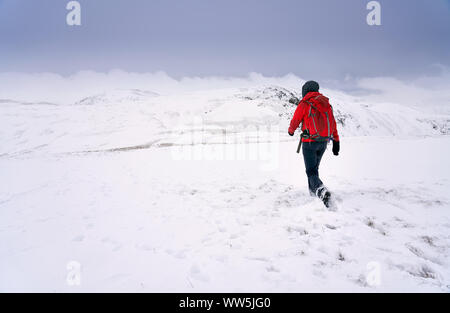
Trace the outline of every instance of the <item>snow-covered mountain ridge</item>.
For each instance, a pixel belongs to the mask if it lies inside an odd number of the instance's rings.
[[[188,127],[194,119],[201,119],[205,125],[215,125],[219,128],[224,124],[231,123],[240,125],[244,128],[249,125],[270,126],[278,126],[281,141],[288,140],[285,136],[285,131],[295,110],[298,92],[295,88],[270,84],[241,88],[228,88],[199,90],[184,92],[165,93],[136,89],[116,89],[112,91],[93,95],[80,96],[78,100],[71,103],[61,104],[46,101],[26,102],[4,99],[0,100],[0,121],[2,125],[0,136],[3,143],[0,149],[0,155],[4,156],[34,152],[76,152],[118,148],[145,144],[149,142],[162,141],[170,143],[169,134],[179,127]],[[334,109],[341,136],[404,136],[408,137],[446,135],[450,133],[450,116],[426,113],[407,106],[391,103],[366,103],[364,98],[352,96],[332,90],[323,90],[324,94],[329,97]]]

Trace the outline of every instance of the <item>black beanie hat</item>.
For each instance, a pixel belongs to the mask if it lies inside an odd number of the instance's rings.
[[[318,83],[315,81],[309,81],[305,83],[302,88],[302,97],[304,97],[310,92],[318,92],[320,87]]]

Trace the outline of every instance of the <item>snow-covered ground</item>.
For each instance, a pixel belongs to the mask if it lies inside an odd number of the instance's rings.
[[[0,99],[0,291],[55,291],[232,292],[379,291],[450,292],[450,167],[447,162],[450,151],[450,116],[399,104],[375,102],[368,103],[362,98],[331,90],[323,91],[331,98],[342,134],[341,155],[335,158],[329,151],[324,157],[321,175],[327,186],[338,196],[338,212],[327,211],[317,199],[309,197],[302,156],[295,153],[298,139],[286,135],[287,124],[295,108],[288,100],[297,94],[301,81],[290,76],[283,79],[227,82],[226,86],[196,86],[195,80],[179,84],[177,88],[117,89],[81,95],[72,101],[55,101],[50,94],[31,100],[18,97]]]

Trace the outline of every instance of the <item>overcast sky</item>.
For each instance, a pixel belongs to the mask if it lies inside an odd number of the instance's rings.
[[[14,71],[27,72],[56,72],[66,75],[82,70],[108,71],[112,69],[141,72],[151,72],[162,70],[173,76],[245,75],[249,72],[257,72],[267,75],[283,75],[291,72],[305,78],[328,79],[341,79],[345,77],[392,76],[401,78],[414,77],[437,72],[440,65],[450,67],[450,0],[380,0],[382,8],[382,27],[369,27],[366,22],[368,0],[114,0],[80,0],[82,8],[82,25],[78,27],[66,26],[67,0],[0,0],[0,72]]]

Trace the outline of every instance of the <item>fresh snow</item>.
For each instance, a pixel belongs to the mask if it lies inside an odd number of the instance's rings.
[[[90,292],[107,291],[179,292],[301,292],[317,291],[382,292],[450,292],[450,195],[450,168],[447,163],[450,152],[450,115],[431,113],[413,106],[384,102],[367,102],[364,98],[333,90],[324,90],[334,108],[342,137],[341,156],[335,157],[327,150],[320,170],[324,182],[337,195],[338,211],[331,212],[308,194],[302,156],[295,153],[298,137],[287,136],[287,125],[296,107],[288,102],[298,94],[302,81],[293,76],[281,79],[232,80],[207,84],[200,79],[184,79],[171,88],[154,84],[145,88],[112,88],[78,95],[70,101],[61,92],[60,101],[50,94],[36,95],[36,100],[1,95],[0,104],[0,235],[0,291]],[[81,265],[80,284],[73,286],[67,280],[73,263]],[[248,151],[257,151],[255,159]]]

